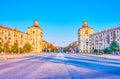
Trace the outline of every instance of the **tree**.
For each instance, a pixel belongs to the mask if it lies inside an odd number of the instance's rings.
[[[18,53],[18,43],[16,43],[12,46],[11,47],[11,52],[16,53]]]
[[[54,47],[54,52],[58,50],[57,47]]]
[[[24,52],[31,52],[32,50],[32,45],[29,43],[27,43],[23,46]]]
[[[96,49],[94,49],[95,54],[97,52],[99,51]]]
[[[94,49],[94,53],[97,54],[99,54],[99,51],[96,49]]]
[[[20,52],[20,53],[24,53],[24,49],[23,48],[19,48]]]
[[[5,53],[9,53],[10,52],[10,48],[9,41],[7,41],[4,45],[4,51]]]
[[[110,45],[110,47],[114,52],[118,50],[119,46],[117,42],[114,40],[113,40]]]
[[[64,48],[65,51],[69,51],[70,47],[71,46],[68,46]]]
[[[110,48],[106,48],[103,50],[105,54],[109,54],[112,53],[112,49]]]
[[[3,46],[1,42],[0,43],[0,52],[4,51],[3,50]]]

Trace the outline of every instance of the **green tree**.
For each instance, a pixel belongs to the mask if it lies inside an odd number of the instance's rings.
[[[64,48],[65,51],[69,51],[70,46],[68,46]]]
[[[27,53],[32,51],[32,45],[30,43],[26,43],[23,47],[25,53],[26,52]]]
[[[110,45],[110,47],[114,52],[118,50],[119,46],[117,42],[114,40],[113,40]]]
[[[94,53],[97,54],[99,54],[99,50],[95,49],[94,48]]]
[[[109,54],[112,53],[112,49],[110,48],[106,48],[103,50],[105,54]]]
[[[94,49],[95,54],[97,52],[99,51],[96,49]]]

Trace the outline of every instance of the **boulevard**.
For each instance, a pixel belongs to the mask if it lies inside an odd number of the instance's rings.
[[[120,79],[120,0],[63,0],[0,0],[1,7],[0,18],[0,79]]]
[[[74,54],[56,53],[44,53],[44,54],[33,56],[28,56],[17,59],[4,60],[0,60],[1,61],[0,66],[0,79],[119,79],[120,77],[120,60],[118,59],[114,59],[101,57],[89,55],[83,54]]]

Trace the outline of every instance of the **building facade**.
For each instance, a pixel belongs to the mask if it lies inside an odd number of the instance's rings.
[[[71,43],[68,45],[72,48],[74,48],[72,49],[76,52],[80,52],[79,51],[78,47],[79,43],[80,42],[76,41]]]
[[[88,26],[88,22],[87,21],[83,21],[82,29],[81,27],[78,31],[78,36],[79,46],[78,47],[80,52],[90,52],[91,51],[90,46],[90,41],[89,36],[93,34],[94,33],[93,28],[92,28]]]
[[[25,44],[27,37],[28,36],[24,33],[16,29],[12,28],[4,27],[5,26],[0,26],[0,41],[2,44],[3,45],[6,43],[8,43],[9,46],[14,46],[12,45],[18,44],[18,47],[23,47],[24,43]]]
[[[28,36],[29,40],[28,38],[30,44],[32,45],[33,51],[33,52],[37,52],[38,53],[42,52],[42,30],[43,32],[42,28],[39,27],[38,22],[36,19],[34,22],[34,25],[30,27],[29,27],[27,32]]]
[[[104,50],[104,49],[109,47],[112,41],[115,40],[119,45],[120,47],[120,27],[116,27],[118,28],[114,28],[102,31],[94,34],[90,36],[91,45],[90,45],[92,50],[96,49],[99,50]]]
[[[84,26],[88,23],[83,22],[83,24],[82,28],[79,29],[78,32],[79,48],[79,51],[82,52],[93,52],[95,49],[100,50],[104,50],[104,49],[109,47],[112,41],[115,40],[119,45],[120,47],[120,27],[118,27],[106,30],[100,32],[94,33],[92,28],[88,28],[86,25],[86,27]]]
[[[16,45],[14,44],[18,44],[19,49],[20,48],[24,46],[26,42],[27,43],[30,43],[32,45],[33,49],[32,53],[33,52],[42,52],[42,30],[39,26],[38,28],[38,21],[34,21],[34,25],[28,28],[28,32],[26,33],[22,32],[17,29],[5,27],[4,26],[0,26],[0,41],[2,44],[3,45],[7,42],[10,47]]]

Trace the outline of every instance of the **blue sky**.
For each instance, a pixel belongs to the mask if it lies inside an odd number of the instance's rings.
[[[95,33],[96,32],[99,30],[103,30],[107,28],[111,28],[115,27],[120,24],[120,4],[119,6],[120,0],[69,0],[71,1],[67,0],[0,0],[0,25],[5,25],[3,26],[11,27],[19,29],[24,32],[27,32],[27,28],[33,25],[33,20],[37,19],[39,21],[39,25],[42,29],[43,27],[43,39],[44,39],[52,43],[54,42],[56,46],[66,46],[70,43],[78,39],[78,27],[79,29],[82,25],[83,20],[87,20],[89,24],[90,27],[94,28]]]

